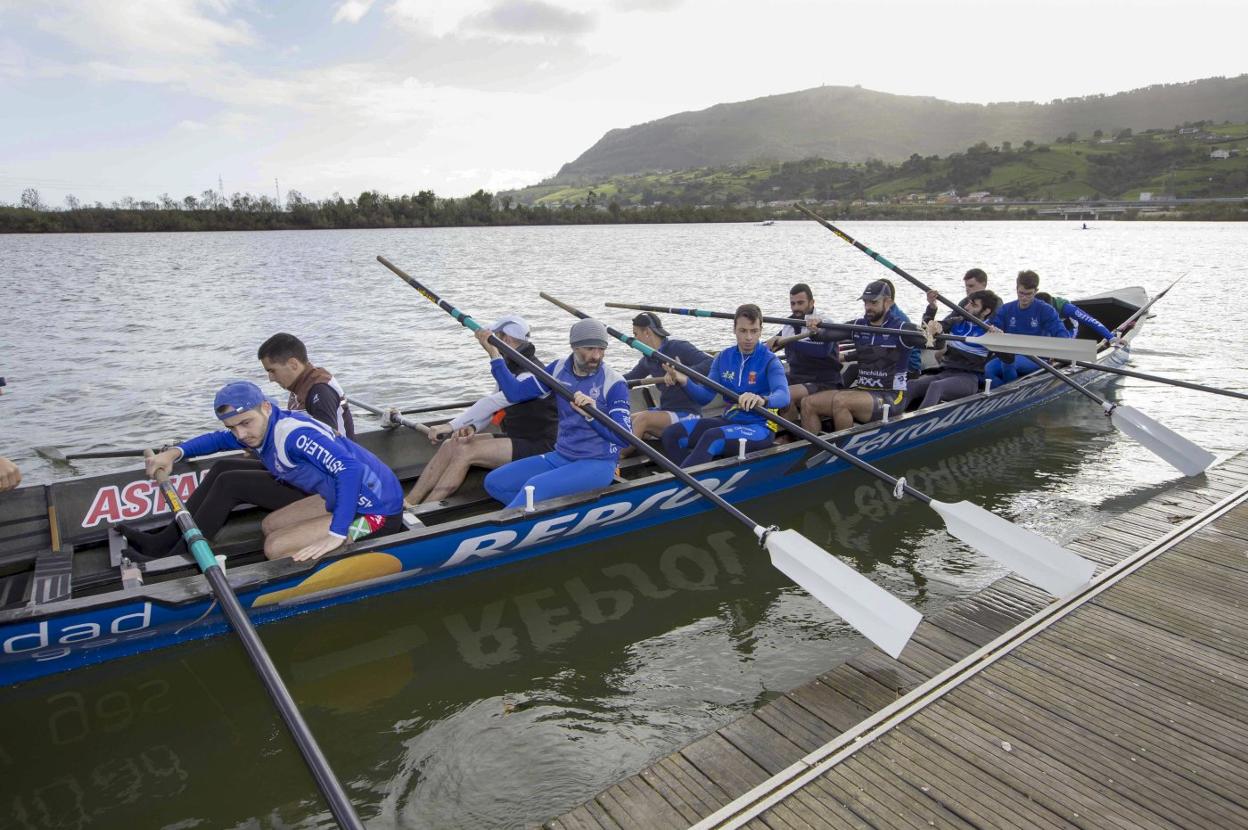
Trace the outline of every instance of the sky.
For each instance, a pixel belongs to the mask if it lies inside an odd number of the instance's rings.
[[[36,187],[46,205],[62,207],[70,194],[85,202],[197,195],[208,189],[285,196],[290,188],[313,200],[374,190],[394,195],[429,189],[445,197],[524,186],[553,175],[611,130],[721,103],[829,85],[855,85],[886,92],[967,102],[1044,101],[1248,71],[1248,4],[1241,0],[1029,0],[821,0],[12,0],[0,0],[0,202],[15,203],[24,188]]]

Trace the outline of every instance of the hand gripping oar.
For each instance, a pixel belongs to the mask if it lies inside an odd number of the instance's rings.
[[[210,585],[231,626],[238,635],[251,662],[277,708],[340,827],[363,830],[363,825],[340,783],[335,776],[253,626],[206,541],[164,471],[158,471],[156,478],[164,498],[174,513],[175,520],[191,553]],[[149,449],[144,456],[149,458],[153,455]]]
[[[749,528],[769,552],[773,565],[891,656],[899,655],[922,617],[918,612],[794,530],[763,527],[594,406],[588,406],[583,409],[592,418],[706,499]],[[490,336],[489,342],[558,395],[571,402],[575,395],[540,365],[510,347],[496,336]],[[482,329],[479,324],[383,257],[377,260],[468,329],[475,331]]]
[[[1096,346],[1093,341],[986,332],[981,335],[937,335],[935,339],[943,341],[960,341],[981,346],[991,351],[1032,355],[1039,354],[1063,360],[1096,359]],[[638,310],[717,319],[734,319],[735,313],[711,311],[700,309],[608,302],[606,307]],[[918,335],[922,332],[826,321],[819,323],[819,328],[840,331],[861,332],[875,334]],[[800,325],[803,321],[777,316],[762,316],[762,322],[786,325]]]
[[[417,431],[424,435],[430,435],[431,429],[423,424],[405,417],[395,410],[384,410],[348,396],[347,401],[351,406],[355,406],[383,418],[387,423],[405,427]]]
[[[1212,387],[1176,379],[1168,378],[1127,369],[1080,361],[1076,361],[1076,365],[1086,368],[1129,377],[1181,387],[1203,392],[1241,399],[1248,400],[1248,394],[1231,390]]]
[[[943,518],[950,533],[991,558],[1003,564],[1045,590],[1057,596],[1064,596],[1088,582],[1094,573],[1093,563],[974,504],[964,501],[951,504],[938,501],[799,425],[763,408],[761,415],[861,470],[881,479],[897,490],[929,506]],[[736,402],[738,395],[732,390],[630,336],[608,327],[609,334],[648,356],[653,356],[703,385]],[[587,317],[584,313],[542,292],[542,297],[578,317]]]
[[[1199,475],[1215,460],[1216,456],[1132,407],[1110,403],[1033,354],[1036,363],[1045,371],[1099,405],[1117,428],[1188,476]],[[799,203],[798,208],[838,236],[925,292],[931,292],[929,288],[913,276],[837,228],[827,221]],[[963,311],[941,294],[937,298],[958,313]],[[1070,338],[1046,338],[1058,340],[1070,340]]]

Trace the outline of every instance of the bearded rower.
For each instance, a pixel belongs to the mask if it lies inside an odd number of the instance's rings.
[[[969,396],[977,392],[984,377],[984,367],[990,357],[989,351],[982,346],[962,341],[945,341],[939,344],[936,354],[941,368],[938,373],[926,374],[907,382],[907,401],[920,399],[919,409]],[[929,334],[936,335],[944,333],[967,337],[983,335],[987,329],[981,321],[994,314],[1002,301],[992,290],[973,291],[959,305],[967,314],[950,314],[942,321],[931,320],[925,324]]]

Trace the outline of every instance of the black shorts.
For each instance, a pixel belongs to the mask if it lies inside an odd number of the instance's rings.
[[[544,454],[554,449],[554,443],[543,439],[535,439],[506,436],[510,439],[512,448],[512,461],[517,461],[525,458]]]
[[[867,392],[872,396],[873,406],[870,421],[882,420],[884,409],[888,408],[890,417],[901,414],[904,410],[905,391],[863,389],[859,390]]]
[[[808,395],[813,395],[819,392],[825,391],[836,390],[842,388],[841,384],[835,380],[828,382],[807,382],[799,384],[806,389]]]

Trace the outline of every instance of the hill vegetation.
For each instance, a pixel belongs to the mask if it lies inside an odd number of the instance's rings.
[[[565,164],[550,184],[586,184],[619,175],[816,159],[863,163],[874,159],[897,163],[912,156],[947,155],[982,141],[992,146],[1045,140],[1074,132],[1085,136],[1098,129],[1112,135],[1128,128],[1137,131],[1201,120],[1248,122],[1248,74],[1230,78],[1212,78],[1183,83],[1160,85],[1114,94],[1055,100],[1049,103],[1011,102],[982,105],[950,102],[930,97],[901,96],[853,87],[824,87],[715,106],[702,111],[680,113],[640,125],[610,131],[573,162]]]

